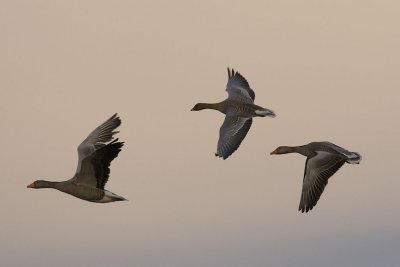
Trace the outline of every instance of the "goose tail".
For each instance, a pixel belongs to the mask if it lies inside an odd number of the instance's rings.
[[[127,201],[127,199],[123,197],[111,192],[107,190],[104,190],[104,194],[103,198],[96,202],[103,203],[105,203],[119,201]]]
[[[255,110],[255,112],[256,116],[265,117],[272,117],[272,118],[276,117],[276,113],[275,115],[274,111],[267,109],[264,108],[262,109]]]
[[[355,152],[350,152],[352,153],[348,156],[347,163],[354,164],[359,164],[362,159],[362,157],[359,153]]]

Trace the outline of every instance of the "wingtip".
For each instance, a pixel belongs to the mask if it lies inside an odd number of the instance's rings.
[[[228,73],[228,77],[231,78],[237,74],[238,74],[240,73],[236,71],[232,68],[227,67]]]
[[[307,213],[312,210],[314,206],[310,207],[309,206],[305,206],[301,207],[301,205],[298,210],[302,212],[303,213]]]
[[[118,117],[118,113],[115,113],[115,114],[111,116],[108,120],[103,123],[103,125],[109,123],[115,123],[115,127],[114,129],[120,126],[122,122],[119,116]],[[116,133],[118,133],[117,131]]]
[[[217,153],[215,153],[215,156],[224,159],[222,160],[226,160],[230,155],[227,155],[223,156],[225,155],[220,155]]]

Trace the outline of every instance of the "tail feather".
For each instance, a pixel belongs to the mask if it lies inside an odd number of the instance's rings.
[[[105,193],[102,199],[97,202],[104,203],[105,203],[117,201],[127,201],[127,199],[123,197],[111,192],[107,190],[104,190]]]
[[[347,163],[354,164],[359,164],[362,159],[362,157],[359,153],[355,152],[352,152],[352,154],[348,156]]]
[[[267,117],[265,116],[272,117],[276,117],[276,113],[275,115],[274,111],[267,109],[262,109],[258,110],[255,110],[255,114],[262,117]]]

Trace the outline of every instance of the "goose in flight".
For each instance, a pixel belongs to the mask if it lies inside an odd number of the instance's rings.
[[[125,198],[104,189],[105,185],[109,179],[110,169],[110,164],[113,159],[117,157],[125,142],[118,142],[118,138],[113,140],[113,135],[119,132],[114,130],[121,124],[121,120],[115,113],[114,115],[90,133],[88,137],[78,146],[78,165],[75,175],[70,180],[59,182],[55,182],[42,180],[38,180],[27,186],[29,188],[53,188],[81,199],[92,202],[103,203],[126,200]]]
[[[334,174],[342,167],[344,163],[355,164],[359,164],[362,158],[360,154],[355,152],[351,152],[332,143],[328,142],[314,142],[301,146],[281,146],[269,154],[273,155],[277,154],[298,153],[307,157],[305,165],[303,184],[299,208],[299,211],[303,212],[307,212],[313,208],[317,203],[327,184],[330,177]]]
[[[259,106],[254,104],[255,94],[244,77],[240,73],[228,68],[228,80],[226,90],[228,93],[228,98],[222,102],[216,103],[198,103],[190,110],[197,111],[205,109],[212,109],[217,110],[225,114],[225,119],[220,129],[219,138],[215,155],[224,159],[228,158],[232,153],[236,151],[248,132],[252,124],[252,117],[276,117],[275,113],[271,110]]]

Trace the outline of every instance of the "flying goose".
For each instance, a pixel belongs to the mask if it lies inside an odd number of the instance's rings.
[[[114,115],[90,133],[88,137],[78,146],[78,164],[75,176],[68,181],[56,182],[38,180],[27,186],[29,188],[53,188],[81,199],[92,202],[103,203],[126,200],[125,198],[104,189],[109,177],[110,171],[109,167],[112,160],[117,157],[125,142],[118,142],[118,139],[113,140],[113,135],[119,132],[114,130],[121,124],[121,120],[115,113]]]
[[[351,152],[332,143],[328,142],[314,142],[301,146],[281,146],[269,154],[273,155],[275,154],[298,153],[307,157],[305,165],[303,184],[299,208],[299,211],[303,212],[307,212],[313,208],[317,203],[328,182],[328,179],[340,169],[344,163],[355,164],[359,164],[362,158],[360,154],[355,152]]]
[[[224,159],[228,158],[233,152],[237,150],[250,128],[252,123],[252,117],[275,117],[275,113],[271,110],[258,106],[254,104],[255,94],[244,77],[240,73],[228,68],[228,82],[225,90],[228,92],[228,98],[222,102],[210,104],[208,103],[198,103],[190,110],[197,111],[205,109],[214,109],[226,114],[225,119],[220,129],[217,151],[215,155]]]

